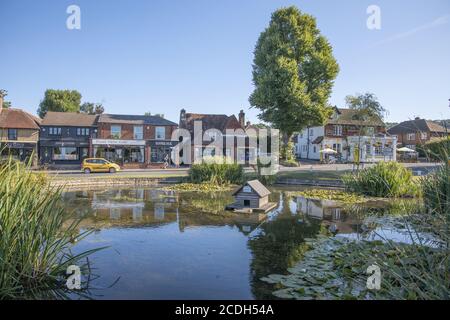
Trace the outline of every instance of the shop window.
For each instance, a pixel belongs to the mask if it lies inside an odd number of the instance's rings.
[[[99,158],[103,158],[109,161],[121,164],[123,160],[123,153],[121,148],[107,148],[95,147],[94,150],[95,157]]]
[[[73,147],[55,147],[57,148],[53,148],[53,160],[61,160],[65,161],[70,160],[78,160],[78,155],[77,148]]]
[[[89,148],[80,148],[80,154],[81,160],[85,160],[83,159],[88,158],[89,154]]]
[[[123,149],[123,159],[124,163],[144,163],[144,147],[128,147]]]
[[[164,140],[165,138],[165,127],[155,127],[155,138],[159,140]]]
[[[170,155],[170,148],[163,146],[156,146],[151,149],[151,162],[154,163],[161,163],[165,162],[165,158],[166,160]]]
[[[111,137],[114,139],[120,139],[121,137],[121,126],[119,125],[111,125]]]
[[[8,129],[8,140],[17,140],[17,129]]]
[[[143,126],[134,126],[134,139],[138,140],[142,140],[143,138]]]

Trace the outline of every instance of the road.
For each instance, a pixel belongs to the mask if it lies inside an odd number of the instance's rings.
[[[188,168],[170,168],[168,169],[126,169],[113,174],[118,177],[133,177],[131,176],[140,177],[149,177],[147,178],[165,176],[183,176],[188,174]],[[353,166],[352,164],[304,164],[297,167],[280,167],[280,171],[283,172],[333,171],[339,171],[352,170]],[[58,178],[65,177],[78,177],[82,176],[91,177],[99,177],[109,175],[108,173],[97,173],[85,174],[78,170],[53,170],[51,171],[45,171],[51,175],[57,175]],[[411,169],[415,175],[424,175],[435,169],[440,164],[432,163],[403,163],[404,166]],[[253,172],[252,168],[245,168],[246,172]],[[366,164],[364,167],[372,166],[374,164]]]

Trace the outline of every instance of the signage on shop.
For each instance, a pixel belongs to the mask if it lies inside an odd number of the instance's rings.
[[[93,139],[92,142],[93,145],[120,145],[145,146],[145,140],[126,140],[106,139]]]

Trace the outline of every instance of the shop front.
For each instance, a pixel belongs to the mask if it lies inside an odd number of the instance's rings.
[[[27,163],[31,158],[34,152],[35,159],[37,156],[37,143],[15,142],[8,142],[4,143],[0,143],[0,159],[5,160],[10,157],[14,160],[21,161]]]
[[[175,141],[166,140],[162,141],[155,140],[151,140],[147,142],[149,153],[149,164],[158,166],[167,162],[171,166],[173,157],[172,153],[173,147],[179,142]]]
[[[71,141],[41,141],[40,146],[40,155],[41,163],[45,164],[66,165],[79,165],[83,160],[89,156],[89,142]]]
[[[145,167],[146,162],[146,158],[145,154],[146,144],[145,140],[127,140],[105,139],[93,139],[92,141],[93,157],[103,158],[120,165],[120,166],[132,168],[135,167]]]

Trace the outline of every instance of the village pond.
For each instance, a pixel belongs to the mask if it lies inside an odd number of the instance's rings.
[[[80,231],[91,229],[96,230],[74,246],[74,253],[101,247],[108,247],[95,253],[89,258],[94,276],[89,284],[90,290],[85,294],[94,299],[273,299],[274,287],[260,279],[272,274],[286,274],[288,268],[293,267],[303,254],[302,250],[305,239],[314,238],[321,234],[353,238],[379,238],[380,226],[363,223],[366,216],[398,215],[405,211],[420,210],[420,206],[409,201],[401,202],[372,201],[361,204],[342,204],[334,201],[307,199],[295,193],[301,189],[277,188],[271,189],[270,201],[279,205],[265,217],[257,214],[238,214],[223,210],[232,201],[231,192],[202,193],[169,191],[162,188],[117,189],[65,192],[63,196],[65,205],[75,218],[81,218]],[[408,241],[406,236],[386,226],[386,236],[402,241]]]

